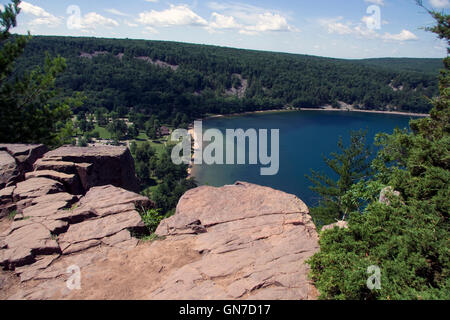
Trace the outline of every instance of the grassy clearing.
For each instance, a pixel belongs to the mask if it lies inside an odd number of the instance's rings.
[[[95,127],[94,132],[98,132],[100,137],[100,139],[104,140],[108,140],[112,139],[110,132],[103,127],[101,127],[96,124]]]

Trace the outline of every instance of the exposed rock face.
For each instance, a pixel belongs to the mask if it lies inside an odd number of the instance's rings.
[[[30,145],[8,144],[0,144],[0,189],[6,187],[14,185],[18,182],[23,181],[25,177],[25,173],[32,170],[32,167],[36,160],[42,157],[48,150],[44,145]]]
[[[118,248],[122,250],[137,246],[137,240],[131,237],[130,231],[142,228],[143,222],[135,207],[150,208],[154,206],[148,198],[106,183],[110,181],[133,190],[136,180],[132,158],[128,149],[111,147],[107,148],[62,148],[48,153],[34,165],[36,171],[31,172],[21,171],[21,168],[32,169],[34,162],[43,149],[39,146],[30,146],[8,145],[8,152],[4,151],[2,162],[3,173],[18,169],[26,180],[0,190],[0,206],[2,216],[16,209],[17,214],[7,230],[0,235],[0,265],[20,276],[21,281],[26,281],[40,279],[43,273],[47,275],[42,278],[53,278],[48,274],[55,265],[66,263],[67,257],[76,253],[83,255],[92,248],[96,247],[96,252],[90,252],[91,258],[106,253],[109,249]],[[55,274],[65,274],[59,268]]]
[[[0,151],[0,188],[4,188],[5,186],[9,186],[11,182],[15,182],[13,181],[18,178],[19,173],[15,159],[8,152],[4,151]]]
[[[45,154],[44,158],[39,161],[35,166],[36,171],[47,170],[61,172],[69,175],[74,174],[78,175],[82,188],[86,191],[95,186],[112,185],[136,192],[139,188],[134,168],[134,161],[128,148],[124,147],[91,147],[87,148],[71,147],[63,147]]]
[[[390,198],[395,197],[400,197],[401,195],[399,191],[395,191],[393,187],[389,186],[385,188],[380,192],[379,202],[389,206],[391,205],[391,202]]]
[[[163,221],[155,233],[163,240],[138,245],[138,240],[132,237],[133,232],[145,227],[136,208],[150,209],[155,205],[147,198],[126,189],[134,189],[136,182],[133,163],[128,149],[115,147],[87,148],[66,147],[47,153],[34,164],[35,171],[24,173],[26,180],[0,190],[0,207],[18,211],[13,221],[0,219],[0,265],[7,270],[0,273],[3,288],[0,292],[0,299],[202,299],[314,299],[318,295],[308,279],[309,268],[304,262],[318,250],[318,235],[306,205],[294,196],[268,188],[246,183],[238,183],[220,188],[202,187],[187,192],[180,201],[175,215]],[[82,290],[69,291],[65,281],[69,278],[68,267],[80,268],[82,275]],[[5,157],[4,166],[13,162]]]
[[[174,272],[150,298],[159,299],[309,299],[314,298],[314,290],[308,279],[308,267],[304,262],[318,250],[318,235],[306,205],[296,197],[279,191],[246,183],[237,183],[237,185],[220,188],[202,187],[188,192],[180,201],[176,215],[162,222],[157,231],[157,235],[169,237],[186,234],[195,234],[195,250],[204,254],[203,258]]]
[[[27,271],[36,269],[35,263],[42,261],[46,256],[53,255],[52,261],[57,259],[61,255],[68,255],[102,245],[108,247],[131,248],[137,246],[137,240],[131,237],[129,230],[143,227],[143,223],[139,214],[135,209],[137,205],[147,208],[154,206],[149,199],[112,185],[92,188],[83,199],[77,203],[78,207],[72,206],[78,198],[74,196],[63,192],[43,195],[34,193],[29,206],[22,211],[23,219],[13,222],[9,230],[2,235],[4,249],[0,251],[0,264],[11,270],[15,270],[17,274],[27,273],[26,280],[33,279]],[[23,183],[38,179],[34,178]],[[39,264],[39,269],[45,269]]]
[[[338,221],[338,222],[322,227],[321,231],[330,230],[331,230],[337,227],[338,228],[344,229],[348,229],[348,223],[345,221]]]

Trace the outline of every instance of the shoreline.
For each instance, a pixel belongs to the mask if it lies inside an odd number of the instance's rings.
[[[237,117],[240,116],[254,114],[265,114],[283,112],[313,111],[321,111],[344,112],[356,112],[363,113],[384,114],[388,114],[404,116],[421,117],[429,117],[431,114],[417,113],[408,112],[394,111],[365,110],[349,108],[341,109],[335,109],[331,107],[325,107],[321,108],[306,108],[284,109],[261,110],[259,111],[251,111],[239,113],[227,114],[223,115],[219,114],[207,116],[196,120],[198,121],[219,118]]]

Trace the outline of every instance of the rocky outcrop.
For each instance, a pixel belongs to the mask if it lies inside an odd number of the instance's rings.
[[[391,199],[395,198],[396,197],[400,197],[401,195],[399,191],[394,190],[394,188],[390,186],[388,186],[381,190],[379,199],[379,203],[386,204],[384,205],[390,206],[391,204]]]
[[[179,202],[175,215],[162,221],[156,232],[158,241],[140,243],[133,235],[146,229],[137,208],[145,210],[155,206],[149,199],[126,189],[133,189],[136,180],[130,154],[124,147],[82,148],[64,147],[48,153],[34,163],[34,171],[24,173],[24,181],[0,190],[0,205],[12,205],[17,212],[13,222],[8,219],[0,220],[0,264],[7,272],[0,272],[2,283],[10,283],[10,287],[0,289],[0,299],[270,299],[315,299],[317,294],[308,277],[309,268],[305,261],[318,251],[318,235],[306,205],[294,196],[268,188],[242,182],[220,188],[202,187],[187,192]],[[73,267],[79,268],[83,278],[81,290],[70,290],[66,282]]]
[[[124,147],[113,147],[103,146],[99,147],[80,148],[78,147],[63,147],[48,153],[39,161],[34,166],[36,171],[46,171],[47,176],[54,175],[54,172],[64,173],[69,176],[57,177],[57,180],[63,179],[67,180],[71,180],[72,175],[78,176],[79,180],[74,182],[66,181],[75,190],[79,187],[74,183],[79,183],[83,192],[87,192],[91,188],[97,186],[112,185],[132,191],[137,192],[139,188],[134,168],[134,161],[128,148]]]
[[[181,235],[195,235],[194,249],[204,255],[202,259],[176,270],[150,298],[157,299],[310,299],[315,297],[314,290],[308,278],[308,267],[304,262],[318,250],[318,235],[306,205],[296,197],[279,191],[246,183],[238,184],[221,188],[203,187],[190,191],[181,199],[174,216],[162,222],[156,233],[169,238]]]
[[[331,230],[335,228],[346,229],[348,229],[348,222],[344,221],[338,221],[338,222],[322,227],[321,231]]]
[[[8,144],[0,144],[0,189],[11,186],[25,179],[25,173],[31,171],[34,163],[45,154],[49,150],[43,145],[30,145]]]
[[[8,170],[16,165],[25,180],[0,190],[0,206],[7,214],[15,209],[16,214],[9,228],[0,235],[0,265],[20,276],[22,281],[33,280],[48,269],[56,261],[63,260],[62,257],[85,251],[94,247],[102,247],[103,252],[109,248],[129,249],[137,245],[137,240],[131,237],[131,232],[144,228],[140,215],[136,210],[137,206],[144,209],[153,207],[153,203],[147,198],[121,188],[122,183],[126,188],[135,189],[136,180],[132,158],[128,149],[111,147],[103,148],[62,148],[47,153],[37,161],[39,150],[44,150],[39,146],[4,145],[10,158],[5,157],[3,162]],[[114,182],[118,187],[107,183]],[[34,166],[36,170],[28,172]]]
[[[2,236],[5,249],[0,250],[0,264],[6,268],[15,271],[20,275],[36,268],[34,264],[49,255],[68,255],[101,245],[124,248],[131,248],[137,245],[137,240],[130,237],[130,231],[143,227],[143,222],[135,207],[149,208],[153,206],[149,199],[123,189],[109,185],[91,188],[87,195],[77,202],[79,197],[62,192],[53,194],[40,195],[30,200],[30,205],[22,211],[22,219],[13,222],[10,228]],[[25,278],[29,281],[29,275]]]
[[[202,187],[189,191],[180,201],[175,215],[163,221],[156,232],[162,239],[149,243],[137,244],[137,240],[130,237],[129,227],[138,224],[138,217],[133,211],[135,206],[149,206],[148,199],[116,187],[108,186],[92,188],[71,210],[58,209],[56,203],[52,215],[39,214],[27,220],[42,219],[38,222],[15,222],[7,239],[8,246],[15,241],[25,241],[21,244],[29,250],[13,248],[2,259],[15,255],[16,271],[22,282],[22,288],[8,298],[16,299],[254,299],[316,299],[317,292],[308,278],[309,269],[305,261],[318,251],[318,235],[305,204],[294,196],[268,188],[244,183],[221,188]],[[83,279],[80,290],[68,290],[66,283],[68,277],[67,268],[74,265],[80,268]],[[47,234],[41,226],[47,226],[51,220],[69,224],[56,238],[47,239]],[[32,230],[37,235],[32,243],[42,243],[42,248],[31,248],[28,242],[17,237],[11,238],[10,234],[19,234]],[[47,255],[30,257],[29,251],[47,249]],[[57,200],[55,195],[50,195],[45,201],[57,202],[71,199],[67,196]],[[60,251],[52,251],[52,240],[58,243]],[[33,264],[26,265],[32,258]]]

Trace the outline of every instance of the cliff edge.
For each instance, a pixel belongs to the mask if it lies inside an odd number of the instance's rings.
[[[141,242],[132,235],[144,226],[136,208],[150,208],[155,205],[148,199],[133,192],[136,186],[133,162],[128,149],[112,147],[102,148],[79,148],[67,147],[36,156],[31,165],[15,176],[21,177],[15,185],[11,178],[0,192],[0,206],[9,216],[0,220],[0,265],[4,268],[0,273],[0,299],[278,299],[315,299],[318,293],[308,279],[309,268],[304,262],[318,250],[318,235],[306,205],[296,197],[273,189],[242,182],[220,188],[202,187],[188,191],[179,202],[175,215],[163,221],[156,232],[157,240],[150,242]],[[16,160],[9,152],[4,167],[9,169]],[[79,286],[72,287],[74,276],[78,276]]]

